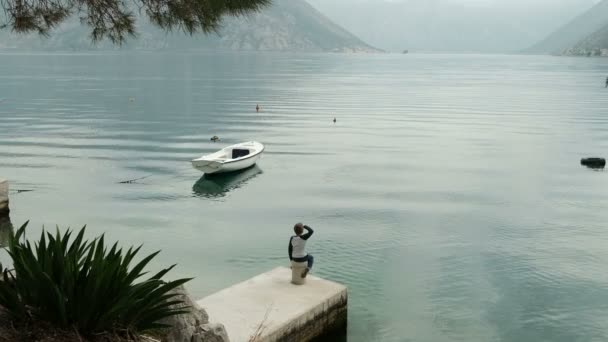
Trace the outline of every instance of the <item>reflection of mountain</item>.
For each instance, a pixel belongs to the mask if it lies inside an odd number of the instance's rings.
[[[231,191],[239,188],[247,183],[248,181],[262,173],[262,171],[256,164],[254,166],[242,171],[212,175],[205,175],[196,182],[193,187],[193,191],[196,196],[211,198],[222,197]]]

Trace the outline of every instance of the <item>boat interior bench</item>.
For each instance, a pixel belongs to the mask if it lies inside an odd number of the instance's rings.
[[[236,148],[232,150],[232,159],[234,159],[246,156],[250,154],[250,151],[247,149],[240,149]]]

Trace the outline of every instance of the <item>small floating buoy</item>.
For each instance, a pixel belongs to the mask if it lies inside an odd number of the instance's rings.
[[[600,169],[604,168],[606,164],[606,160],[603,158],[591,157],[593,158],[584,158],[580,160],[581,165],[588,166],[586,167]]]
[[[336,118],[334,118],[333,121],[335,124],[337,122]]]
[[[210,140],[214,142],[218,141],[219,140],[220,140],[218,136],[212,136]]]
[[[256,112],[259,112],[260,111],[260,107],[259,104],[256,104]]]

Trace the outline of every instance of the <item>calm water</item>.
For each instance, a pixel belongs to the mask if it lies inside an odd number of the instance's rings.
[[[91,234],[105,232],[111,240],[120,239],[124,245],[144,243],[146,251],[163,249],[156,265],[180,264],[172,276],[197,276],[188,286],[197,298],[287,262],[286,249],[293,222],[302,221],[317,229],[308,247],[317,260],[316,274],[347,284],[350,292],[348,341],[608,341],[608,173],[580,167],[581,156],[608,155],[608,91],[602,87],[608,71],[608,60],[541,57],[441,55],[183,55],[133,54],[0,55],[0,175],[12,180],[13,189],[35,190],[12,195],[12,221],[16,226],[31,218],[30,237],[43,227],[87,225]],[[258,167],[236,176],[208,181],[189,165],[188,160],[226,144],[253,139],[267,143],[267,152]],[[123,180],[145,177],[134,184],[117,184]],[[222,143],[212,144],[209,137],[219,135]],[[263,112],[255,114],[255,103],[260,103]]]

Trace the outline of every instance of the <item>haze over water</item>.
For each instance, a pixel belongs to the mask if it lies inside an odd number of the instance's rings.
[[[287,265],[287,243],[294,223],[301,220],[316,229],[308,247],[317,262],[313,273],[349,286],[349,341],[604,341],[608,339],[608,173],[580,167],[580,157],[608,155],[608,90],[602,87],[608,72],[608,60],[521,56],[444,55],[132,54],[0,55],[0,145],[0,176],[10,179],[12,188],[35,191],[11,194],[12,220],[16,226],[31,218],[28,236],[35,237],[43,226],[79,227],[87,223],[90,236],[105,232],[109,241],[120,240],[123,246],[144,243],[145,252],[163,249],[155,266],[179,263],[169,277],[195,276],[188,289],[198,298],[277,266]],[[189,160],[228,144],[250,140],[262,141],[268,148],[258,167],[234,176],[208,180],[190,166]],[[118,182],[145,177],[132,185]],[[208,140],[215,134],[222,139],[216,144]]]

